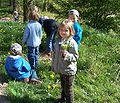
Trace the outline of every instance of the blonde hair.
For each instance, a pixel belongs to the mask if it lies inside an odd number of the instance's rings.
[[[35,20],[38,21],[40,17],[39,13],[34,11],[31,11],[29,15],[29,19],[31,20]]]
[[[30,7],[30,10],[31,12],[36,11],[34,12],[39,12],[39,10],[37,6],[33,5]]]
[[[62,27],[66,26],[70,31],[70,36],[74,36],[75,34],[73,23],[70,19],[66,19],[62,21],[58,28],[58,34],[59,32],[61,27]]]

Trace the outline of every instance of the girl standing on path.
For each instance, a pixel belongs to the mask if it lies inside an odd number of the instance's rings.
[[[66,101],[66,103],[74,103],[74,99],[73,86],[74,79],[77,69],[77,62],[79,55],[78,56],[77,44],[75,40],[74,41],[73,37],[75,34],[73,24],[74,23],[70,20],[66,19],[59,25],[58,30],[59,37],[57,38],[55,47],[53,52],[52,63],[52,71],[56,72],[54,73],[59,73],[60,75],[61,85],[62,89],[61,98],[56,100],[55,103],[63,102]]]

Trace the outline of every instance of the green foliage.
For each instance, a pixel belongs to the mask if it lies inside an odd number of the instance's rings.
[[[0,29],[2,29],[2,31],[0,33],[1,37],[0,35],[1,40],[0,38],[0,45],[1,43],[0,47],[2,50],[2,51],[6,52],[7,51],[8,53],[9,49],[7,48],[10,48],[10,45],[15,42],[17,42],[21,44],[22,44],[22,41],[21,41],[23,37],[25,26],[25,24],[16,22],[0,22],[0,27],[1,25]]]
[[[75,103],[120,103],[120,79],[116,80],[117,75],[120,70],[120,38],[119,34],[115,34],[111,30],[111,34],[106,32],[102,32],[92,28],[86,25],[81,25],[83,32],[83,37],[81,43],[79,52],[78,69],[77,73],[75,76],[74,88],[75,98]],[[6,90],[6,93],[9,99],[14,103],[53,103],[56,98],[60,97],[61,89],[59,76],[57,73],[56,75],[50,70],[51,66],[51,60],[47,59],[40,61],[39,65],[39,69],[36,69],[39,78],[42,82],[42,84],[38,84],[24,83],[14,81],[8,78],[4,68],[6,59],[9,54],[9,49],[11,44],[15,42],[22,44],[23,35],[26,23],[11,22],[4,22],[0,21],[0,75],[2,75],[5,82],[9,81],[9,85]],[[118,7],[120,2],[115,0],[101,0],[103,1],[90,0],[89,2],[86,0],[82,1],[76,0],[60,0],[62,1],[55,0],[51,0],[50,2],[56,10],[60,13],[60,17],[63,16],[68,19],[68,14],[69,10],[74,8],[80,11],[80,19],[82,18],[87,24],[91,25],[95,28],[103,29],[106,30],[111,29],[119,31],[117,27],[119,20],[119,11]],[[40,46],[40,54],[42,54],[46,47],[46,36],[44,32],[43,33],[42,43]],[[12,8],[0,8],[0,11],[4,17],[8,14],[7,12],[12,10]],[[23,45],[23,54],[26,55],[27,53],[27,45]],[[41,16],[45,15],[52,16],[50,15],[57,16],[50,13],[42,12]],[[39,3],[33,2],[41,6],[43,1],[35,0]],[[23,1],[19,0],[21,6]],[[111,17],[110,15],[115,15],[115,17]],[[5,11],[5,15],[1,12]],[[60,22],[60,19],[56,21]]]
[[[80,13],[80,22],[84,23],[83,22],[92,27],[95,28],[99,29],[103,31],[107,31],[107,32],[112,30],[113,31],[116,33],[119,33],[120,31],[120,25],[119,27],[120,19],[120,8],[119,10],[120,5],[120,1],[118,0],[85,0],[59,0],[61,1],[55,0],[49,0],[48,7],[48,11],[53,12],[59,14],[59,16],[57,17],[62,18],[60,17],[68,18],[68,16],[69,10],[73,9],[77,9]],[[45,0],[33,0],[32,3],[33,4],[38,6],[39,7],[41,12],[43,12],[43,11]],[[22,16],[23,12],[23,0],[19,0],[19,12]],[[9,3],[8,0],[3,0],[1,4],[3,5],[7,5],[8,7]],[[1,14],[0,16],[4,17],[7,16],[8,13],[6,11],[5,14],[1,12],[0,14]],[[42,17],[45,13],[41,14]],[[10,7],[11,8],[10,11],[14,8]],[[4,8],[7,9],[9,8]],[[10,14],[9,17],[11,16]],[[51,17],[50,15],[49,17]]]
[[[120,40],[119,35],[115,35],[101,32],[90,27],[83,24],[82,28],[84,28],[83,38],[82,39],[79,51],[79,55],[78,66],[77,74],[75,75],[74,88],[75,99],[75,103],[104,103],[102,102],[111,103],[118,103],[120,100],[120,84],[119,77],[117,81],[116,82],[116,77],[118,73],[120,66],[120,54],[119,56],[120,50]],[[8,78],[4,68],[6,58],[7,58],[10,46],[12,43],[17,42],[21,44],[26,23],[10,22],[0,22],[0,71],[0,75],[4,76],[4,80],[9,82],[9,86],[7,88],[5,92],[10,100],[14,103],[53,103],[56,98],[60,97],[61,89],[60,83],[60,79],[58,74],[55,75],[51,70],[51,62],[52,61],[47,58],[39,62],[39,67],[40,68],[36,69],[39,79],[43,82],[41,84],[37,84],[25,83],[14,81]],[[46,36],[44,32],[43,33],[42,43],[40,49],[40,54],[42,54],[45,47],[46,41]],[[23,52],[25,56],[27,53],[27,49],[26,45],[23,45]]]
[[[94,28],[100,29],[104,31],[109,31],[111,29],[116,32],[119,33],[120,29],[119,25],[120,19],[120,11],[119,7],[120,5],[120,1],[116,0],[88,0],[90,1],[86,0],[65,0],[57,1],[59,0],[54,0],[53,6],[57,9],[58,12],[60,17],[63,17],[68,18],[68,16],[69,10],[73,9],[77,9],[80,13],[80,21],[85,20],[85,23],[88,25],[92,26]]]
[[[0,17],[10,17],[11,19],[12,15],[11,16],[12,13],[12,7],[7,8],[3,7],[1,7],[0,10]]]

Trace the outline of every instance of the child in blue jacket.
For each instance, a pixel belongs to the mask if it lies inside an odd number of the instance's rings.
[[[78,50],[79,50],[80,40],[81,42],[82,36],[82,30],[79,24],[78,25],[79,17],[79,12],[77,10],[73,9],[72,10],[71,9],[69,13],[69,17],[73,22],[74,24],[75,36],[73,37],[76,42],[77,42],[78,46]]]
[[[16,43],[15,43],[11,45],[10,51],[10,55],[7,57],[5,65],[5,69],[9,77],[10,77],[15,80],[26,82],[29,82],[29,78],[30,80],[30,82],[39,82],[41,81],[39,80],[35,71],[36,70],[31,70],[30,64],[21,56],[20,55],[22,52],[22,46],[20,44]]]

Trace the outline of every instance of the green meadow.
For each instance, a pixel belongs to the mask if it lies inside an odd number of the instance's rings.
[[[117,77],[118,73],[120,70],[120,34],[109,33],[100,31],[92,28],[86,25],[81,25],[82,28],[84,32],[83,33],[83,37],[80,46],[79,53],[78,68],[77,73],[75,76],[74,87],[75,103],[119,103],[120,101],[120,80],[119,76]],[[47,59],[41,60],[39,63],[39,69],[36,69],[39,78],[42,82],[43,83],[39,84],[24,83],[11,80],[7,75],[4,68],[6,59],[9,54],[9,49],[11,44],[15,42],[16,42],[20,43],[23,47],[23,55],[26,56],[27,52],[27,46],[22,44],[22,40],[24,31],[26,24],[27,23],[22,23],[10,21],[0,21],[0,74],[3,78],[4,82],[8,82],[8,86],[5,91],[5,94],[9,97],[7,98],[13,102],[11,103],[54,103],[54,100],[60,97],[61,89],[59,76],[57,73],[54,77],[53,75],[55,74],[51,71],[51,60]],[[43,50],[45,49],[46,41],[46,35],[43,31],[42,45],[41,43],[40,50],[40,55],[44,55]]]
[[[83,35],[80,46],[79,53],[79,57],[77,67],[77,74],[75,75],[74,88],[74,95],[75,103],[120,103],[120,33],[115,33],[112,29],[108,30],[109,32],[104,31],[104,32],[86,25],[81,20],[80,25],[83,30]],[[40,60],[39,67],[36,71],[39,78],[42,82],[41,84],[37,84],[25,83],[12,80],[8,77],[5,68],[5,62],[8,55],[10,54],[9,51],[11,44],[16,42],[21,44],[23,48],[23,56],[27,58],[27,46],[22,44],[23,35],[24,33],[25,27],[28,22],[22,23],[24,22],[4,21],[0,21],[0,76],[2,79],[2,83],[9,83],[4,92],[9,100],[13,103],[54,103],[55,99],[60,98],[61,91],[60,80],[58,73],[54,77],[54,73],[51,70],[51,66],[52,62],[49,58],[45,58]],[[65,16],[67,19],[68,8],[76,6],[79,10],[83,10],[86,14],[82,16],[88,18],[91,18],[87,20],[88,24],[93,15],[94,22],[96,22],[94,16],[97,12],[94,13],[94,9],[98,11],[100,9],[100,13],[107,10],[112,9],[118,11],[115,7],[111,5],[113,8],[106,6],[108,0],[100,2],[95,1],[97,6],[104,5],[100,8],[100,6],[97,10],[94,4],[93,1],[87,1],[81,2],[83,6],[78,6],[81,5],[79,0],[74,3],[77,5],[72,5],[74,4],[72,0],[63,0],[58,2],[55,0],[48,0],[52,2],[49,8],[52,12],[56,11],[62,14],[59,15],[54,13],[46,12],[41,12],[41,16],[47,15],[47,16],[55,18],[59,23]],[[0,17],[8,17],[13,19],[12,13],[14,8],[11,6],[8,7],[9,3],[8,0],[2,0],[2,5],[0,9]],[[42,42],[40,46],[40,55],[41,59],[44,56],[43,52],[46,46],[46,35],[43,29],[43,35]],[[109,21],[105,20],[100,22],[98,18],[99,25],[101,27],[111,24],[111,20],[108,16]],[[24,13],[23,12],[23,0],[18,0],[20,7],[20,14]],[[37,4],[42,8],[44,0],[33,0]],[[120,19],[118,18],[115,23],[118,27],[117,21],[118,23]],[[94,6],[87,8],[87,6],[91,6],[90,3]],[[116,8],[119,1],[115,2],[116,4]],[[89,11],[90,15],[86,12]],[[107,8],[104,11],[103,8]],[[103,30],[107,30],[104,27]],[[62,4],[67,4],[67,6]],[[85,5],[84,2],[87,2]],[[112,1],[112,5],[113,0],[108,1]],[[53,3],[56,1],[57,3]],[[111,27],[114,25],[110,26]]]

